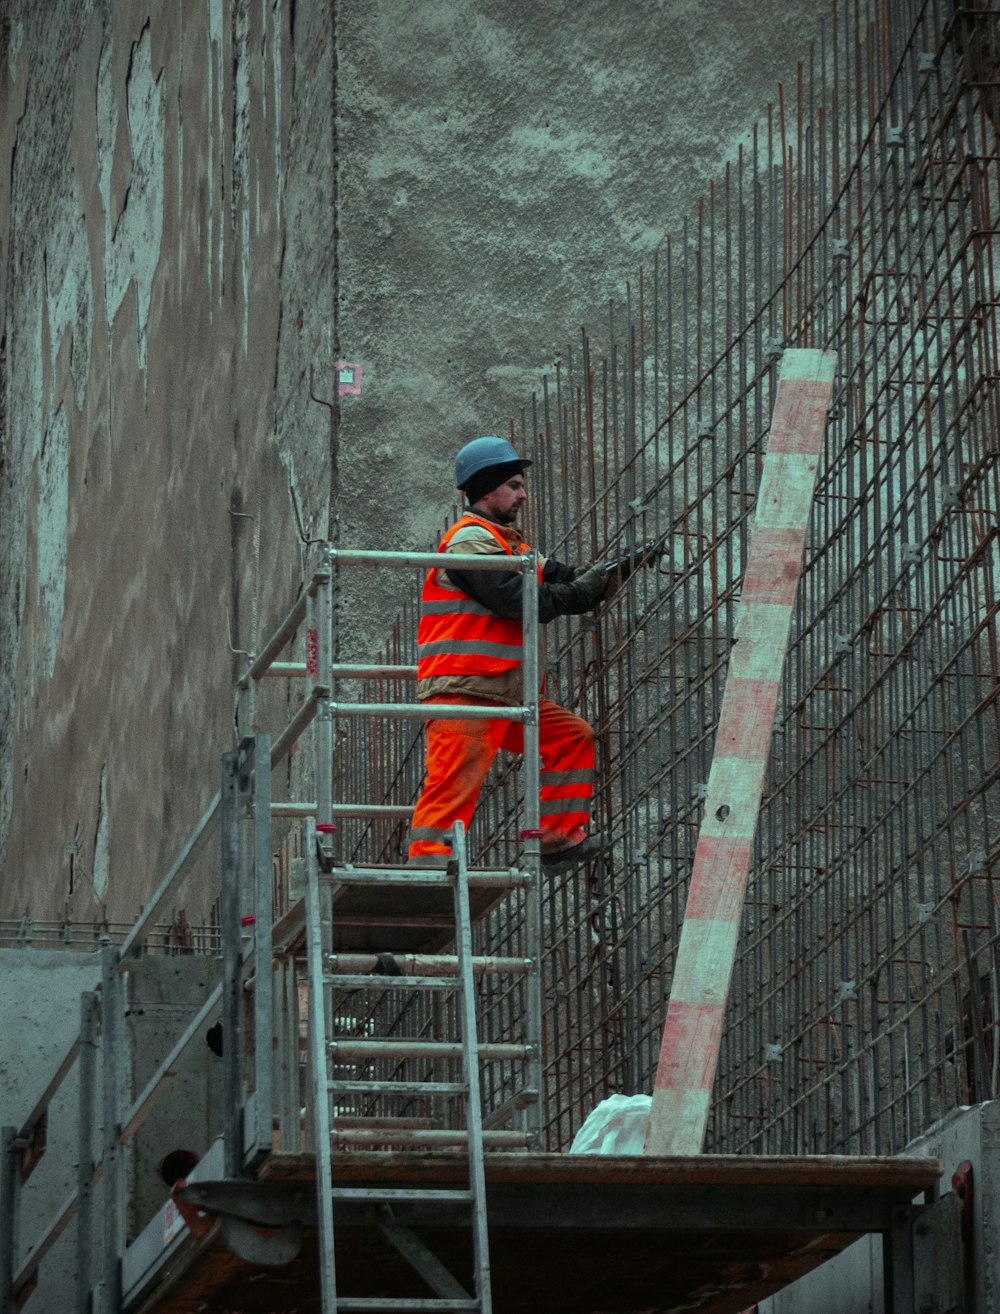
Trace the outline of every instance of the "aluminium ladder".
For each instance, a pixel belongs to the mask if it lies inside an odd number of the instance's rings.
[[[519,708],[325,702],[317,713],[317,807],[303,822],[309,1000],[308,1048],[312,1146],[315,1153],[323,1314],[351,1311],[460,1310],[491,1314],[484,1149],[538,1149],[542,1122],[540,849],[538,695]],[[371,804],[332,803],[333,722],[340,716],[379,717],[513,719],[524,723],[524,814],[522,863],[514,869],[469,871],[466,832],[458,820],[453,829],[451,858],[445,869],[337,863],[332,816],[370,814]],[[467,1185],[348,1186],[337,1184],[336,1152],[358,1147],[466,1158]],[[432,1293],[347,1295],[337,1290],[336,1238],[356,1224],[374,1225],[390,1249]],[[522,892],[528,954],[523,958],[474,956],[470,889],[480,904]],[[477,1039],[476,984],[489,976],[520,983],[523,1035],[487,1044]],[[520,569],[525,577],[524,688],[538,690],[536,558],[533,552],[518,558],[491,559],[487,568]],[[469,1290],[413,1229],[422,1225],[469,1229],[473,1280]],[[500,1064],[501,1088],[519,1087],[494,1118],[522,1117],[522,1127],[484,1129],[479,1065]],[[437,565],[439,554],[341,552],[330,548],[330,564]],[[339,673],[353,677],[357,668],[337,666],[332,659],[332,632],[318,626],[315,679],[332,690]],[[435,925],[435,941],[412,954],[414,927]],[[367,954],[354,952],[366,915],[370,915]]]

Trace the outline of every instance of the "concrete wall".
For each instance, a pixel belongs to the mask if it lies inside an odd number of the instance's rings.
[[[502,427],[580,323],[601,321],[605,300],[682,223],[806,52],[828,2],[641,0],[626,6],[555,0],[340,0],[205,0],[194,4],[11,0],[0,27],[0,416],[4,441],[0,469],[0,912],[131,920],[217,786],[219,754],[237,738],[232,687],[241,649],[253,649],[292,600],[302,566],[292,492],[307,535],[338,531],[351,544],[423,546],[452,502],[451,455],[469,435]],[[384,633],[398,589],[346,584],[345,645],[362,652]],[[332,406],[338,357],[363,366],[363,391]]]
[[[0,1030],[0,1125],[21,1128],[81,1029],[80,993],[94,990],[100,982],[100,958],[93,954],[56,950],[0,949],[0,1001],[4,1023]],[[75,1067],[50,1107],[45,1152],[21,1193],[20,1259],[48,1225],[71,1191],[76,1189],[78,1089]],[[40,1273],[39,1288],[31,1300],[37,1310],[72,1308],[75,1267],[75,1238],[71,1228],[57,1243]]]
[[[915,1239],[915,1307],[922,1314],[991,1314],[1000,1307],[1000,1251],[995,1240],[1000,1234],[1000,1102],[992,1102],[957,1110],[907,1147],[908,1154],[940,1158],[944,1169],[939,1189],[942,1195],[951,1191],[952,1175],[966,1160],[972,1164],[973,1201],[971,1238],[964,1250],[953,1218],[919,1231]],[[760,1303],[759,1314],[886,1314],[880,1237],[865,1238],[779,1294]]]
[[[0,950],[0,997],[5,1025],[0,1030],[0,1125],[21,1129],[80,1031],[80,995],[100,985],[101,963],[97,953],[22,948]],[[159,1167],[165,1155],[182,1147],[200,1158],[221,1131],[221,1062],[199,1035],[173,1068],[173,1074],[125,1153],[127,1227],[130,1240],[165,1201],[168,1191]],[[145,1086],[219,979],[219,959],[193,956],[149,956],[133,961],[126,972],[125,1079],[131,1101]],[[79,1064],[72,1065],[50,1107],[44,1153],[21,1191],[19,1263],[42,1235],[77,1184],[79,1105]],[[76,1225],[71,1224],[40,1267],[38,1287],[29,1307],[38,1314],[52,1314],[75,1307]],[[102,1187],[96,1189],[91,1257],[93,1282],[101,1277]],[[93,1154],[102,1153],[101,1060],[97,1053]]]

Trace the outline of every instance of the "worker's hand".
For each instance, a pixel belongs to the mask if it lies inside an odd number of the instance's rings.
[[[605,572],[617,583],[623,583],[632,572],[642,566],[650,566],[658,563],[661,558],[663,550],[663,539],[649,540],[630,552],[604,563]]]
[[[574,578],[572,582],[574,590],[577,594],[581,603],[585,603],[588,609],[595,606],[604,596],[609,586],[609,577],[605,567],[605,563],[601,562],[590,565]]]

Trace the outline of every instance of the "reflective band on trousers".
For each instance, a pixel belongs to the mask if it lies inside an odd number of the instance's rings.
[[[545,818],[572,816],[588,817],[590,812],[590,796],[578,798],[574,797],[540,801],[540,817]]]
[[[562,771],[544,770],[539,774],[542,788],[574,784],[585,784],[590,785],[592,781],[592,773],[588,770],[568,770]]]
[[[416,840],[443,843],[446,838],[450,839],[452,834],[451,828],[442,828],[430,826],[422,826],[418,827],[411,827],[410,834],[410,840]]]

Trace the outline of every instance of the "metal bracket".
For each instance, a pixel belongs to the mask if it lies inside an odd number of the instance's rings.
[[[302,1246],[303,1226],[300,1220],[294,1220],[276,1232],[263,1231],[242,1219],[235,1217],[224,1217],[221,1221],[222,1235],[228,1246],[236,1255],[249,1263],[267,1266],[279,1266],[287,1264],[298,1257]]]
[[[956,1192],[951,1192],[915,1213],[911,1233],[912,1255],[912,1303],[904,1307],[933,1314],[951,1314],[968,1308],[966,1301],[966,1267],[962,1234],[964,1211],[964,1203]]]
[[[247,1262],[269,1266],[285,1265],[295,1259],[301,1251],[304,1224],[315,1224],[316,1206],[312,1193],[299,1184],[240,1181],[186,1182],[179,1181],[170,1195],[195,1238],[203,1237],[218,1219],[221,1224],[222,1236],[232,1251]]]
[[[964,1244],[970,1244],[973,1235],[974,1181],[973,1163],[969,1160],[963,1160],[958,1166],[952,1176],[952,1188],[961,1200],[961,1234]]]
[[[333,838],[336,828],[336,823],[317,823],[315,828],[316,834],[317,861],[320,870],[329,873],[333,871],[336,863]]]
[[[470,1295],[442,1262],[410,1228],[384,1222],[379,1229],[385,1237],[432,1289],[437,1297],[447,1300],[470,1301]]]
[[[280,1228],[297,1221],[312,1225],[316,1219],[316,1205],[313,1191],[306,1185],[298,1183],[269,1182],[242,1180],[215,1180],[176,1183],[173,1196],[186,1222],[188,1216],[185,1210],[193,1210],[205,1216],[236,1217],[257,1227]]]

